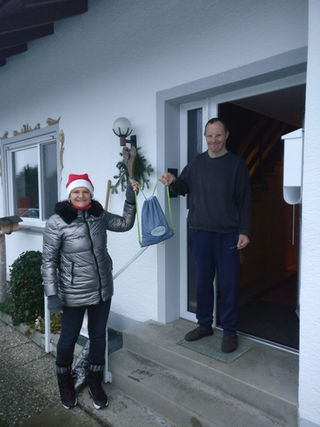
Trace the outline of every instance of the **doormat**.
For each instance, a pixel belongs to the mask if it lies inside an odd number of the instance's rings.
[[[223,353],[221,350],[221,344],[222,336],[213,335],[214,336],[205,337],[199,340],[190,342],[183,339],[177,343],[177,344],[189,349],[195,352],[199,353],[216,360],[226,363],[230,363],[237,359],[249,350],[249,347],[242,344],[240,340],[238,347],[234,352],[228,353]]]

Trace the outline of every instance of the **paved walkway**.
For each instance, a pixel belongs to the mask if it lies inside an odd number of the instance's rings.
[[[109,398],[109,404],[108,408],[97,411],[93,406],[86,387],[78,396],[78,406],[70,410],[64,409],[60,402],[55,372],[55,359],[52,354],[48,354],[38,345],[18,330],[4,321],[5,317],[0,318],[0,427],[11,427],[18,426],[29,427],[33,426],[44,427],[80,426],[93,427],[97,426],[116,427],[173,427],[173,424],[138,402],[125,395],[111,384],[105,384],[104,386]],[[114,342],[112,346],[116,348],[118,344]]]
[[[78,406],[71,411],[64,409],[60,403],[55,374],[55,360],[53,356],[44,352],[44,350],[11,326],[0,320],[0,424],[7,427],[18,426],[72,426],[97,426],[102,425]]]

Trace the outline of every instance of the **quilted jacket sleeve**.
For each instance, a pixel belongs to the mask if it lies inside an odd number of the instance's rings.
[[[133,227],[135,218],[136,208],[134,204],[131,204],[126,201],[124,205],[123,214],[122,216],[117,215],[109,213],[110,212],[105,212],[106,228],[111,231],[120,232],[124,232],[129,230]]]
[[[58,284],[57,271],[59,263],[59,255],[61,243],[61,231],[58,222],[58,216],[54,215],[47,222],[43,238],[43,245],[42,262],[41,271],[42,275],[45,294],[48,296],[58,294]]]

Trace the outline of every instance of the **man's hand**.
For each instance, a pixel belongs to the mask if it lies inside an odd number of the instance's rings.
[[[239,237],[237,245],[237,249],[240,250],[245,248],[250,242],[249,238],[248,236],[243,234],[239,234]]]
[[[173,174],[169,173],[166,173],[159,177],[159,180],[162,184],[167,186],[173,184],[171,183],[175,182],[176,178]]]

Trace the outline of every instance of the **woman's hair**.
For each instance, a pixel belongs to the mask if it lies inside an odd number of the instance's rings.
[[[217,117],[209,119],[205,126],[204,135],[206,134],[206,130],[208,125],[211,124],[215,124],[213,123],[219,122],[223,125],[225,132],[229,132],[228,127],[225,121]]]

